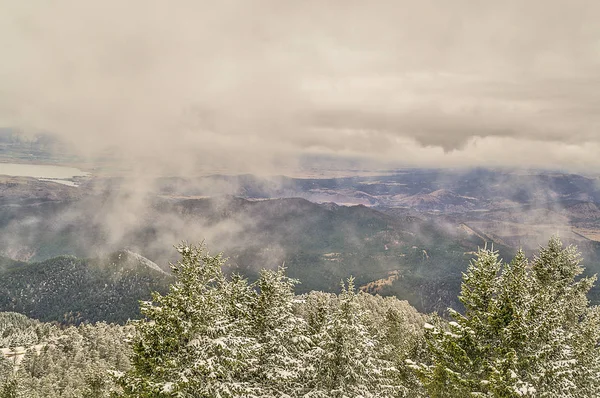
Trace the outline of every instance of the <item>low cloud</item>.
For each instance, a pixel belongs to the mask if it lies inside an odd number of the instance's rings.
[[[379,1],[282,2],[278,1],[181,1],[177,3],[109,0],[84,2],[59,0],[53,2],[4,0],[0,17],[0,48],[4,49],[0,69],[0,125],[30,131],[51,131],[73,145],[84,156],[110,151],[139,172],[186,174],[199,170],[276,173],[297,167],[303,157],[316,155],[344,159],[355,159],[380,166],[514,166],[598,170],[599,129],[599,80],[600,6],[597,2],[509,1],[500,3]]]

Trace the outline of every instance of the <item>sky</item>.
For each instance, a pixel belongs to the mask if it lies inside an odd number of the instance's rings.
[[[141,170],[153,169],[173,173],[190,173],[199,168],[243,172],[275,172],[300,166],[307,157],[359,162],[366,167],[418,167],[509,166],[600,172],[600,5],[598,1],[521,0],[517,1],[424,0],[216,1],[86,0],[0,0],[0,125],[28,132],[49,131],[71,144],[80,154],[92,156],[108,150]]]

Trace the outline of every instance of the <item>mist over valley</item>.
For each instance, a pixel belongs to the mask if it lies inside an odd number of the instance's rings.
[[[146,258],[168,273],[168,264],[178,259],[172,246],[182,241],[205,242],[212,251],[225,253],[228,258],[227,272],[238,272],[254,280],[262,268],[273,269],[285,265],[289,276],[301,280],[297,292],[316,290],[336,292],[341,281],[353,275],[359,288],[369,292],[406,299],[420,311],[445,313],[447,307],[460,307],[457,297],[463,272],[478,247],[492,246],[508,259],[520,248],[531,254],[551,236],[558,234],[565,242],[577,244],[585,256],[587,273],[592,274],[599,270],[600,220],[598,178],[557,172],[479,169],[408,169],[388,171],[384,174],[328,178],[294,178],[282,176],[232,175],[213,175],[193,177],[146,177],[143,184],[136,183],[138,177],[94,175],[78,178],[78,187],[71,187],[24,177],[2,177],[0,253],[8,259],[35,264],[68,254],[83,259],[104,259],[121,250],[128,250]],[[593,288],[591,299],[599,296]]]

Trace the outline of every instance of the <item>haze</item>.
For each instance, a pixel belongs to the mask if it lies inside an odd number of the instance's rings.
[[[81,154],[91,156],[108,151],[144,171],[153,169],[184,174],[200,168],[244,172],[270,172],[297,167],[301,160],[315,155],[329,159],[357,161],[373,167],[435,166],[513,166],[595,171],[600,165],[599,105],[600,61],[600,3],[593,1],[514,1],[492,2],[460,1],[196,1],[40,1],[0,0],[0,125],[29,132],[48,131],[63,138]]]

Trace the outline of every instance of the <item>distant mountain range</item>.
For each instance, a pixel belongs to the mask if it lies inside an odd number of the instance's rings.
[[[189,196],[197,195],[212,196],[216,193],[237,196],[249,199],[258,199],[288,197],[302,197],[314,202],[334,202],[344,204],[358,204],[383,207],[413,207],[416,203],[420,210],[433,210],[459,212],[480,209],[503,208],[516,205],[545,203],[568,200],[600,203],[600,178],[566,173],[477,169],[463,170],[435,170],[411,169],[380,176],[354,177],[324,179],[279,177],[261,178],[249,175],[235,176],[212,176],[197,178],[164,178],[157,181],[157,193],[164,195]]]
[[[184,240],[196,243],[205,239],[210,251],[224,251],[229,260],[228,272],[239,272],[253,280],[260,268],[287,267],[289,276],[300,279],[299,293],[314,290],[337,291],[341,280],[354,274],[357,285],[370,292],[406,299],[421,311],[443,311],[449,306],[456,307],[461,275],[477,247],[492,243],[508,259],[519,246],[530,254],[556,232],[565,242],[577,244],[583,251],[589,274],[600,270],[600,192],[597,178],[570,174],[482,170],[469,171],[405,170],[392,175],[327,179],[261,178],[253,176],[212,176],[193,179],[161,178],[140,194],[123,179],[94,178],[78,188],[20,178],[0,178],[0,253],[7,258],[0,261],[0,280],[11,274],[10,284],[3,287],[9,302],[24,288],[18,281],[28,281],[33,296],[44,279],[68,270],[76,275],[93,275],[93,285],[108,277],[107,268],[99,268],[98,258],[109,259],[116,251],[129,260],[128,278],[140,270],[148,277],[145,287],[129,292],[140,297],[148,294],[150,286],[165,287],[169,262],[178,259],[172,245]],[[112,297],[121,287],[107,283],[110,292],[91,290],[99,297]],[[73,283],[59,295],[76,294],[78,283]],[[53,320],[64,316],[65,311],[49,312]],[[34,307],[23,307],[29,315],[36,316]],[[83,307],[69,308],[69,313],[82,313]],[[592,291],[592,299],[600,298],[599,289]],[[124,278],[122,285],[136,283]],[[128,302],[136,303],[125,291]],[[63,255],[77,256],[66,261]]]

